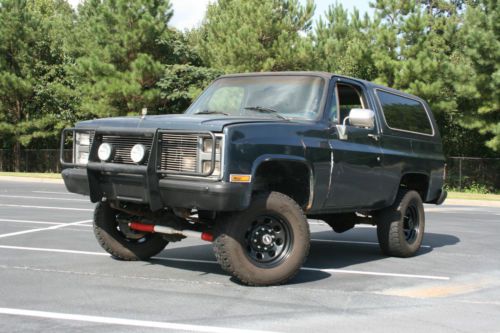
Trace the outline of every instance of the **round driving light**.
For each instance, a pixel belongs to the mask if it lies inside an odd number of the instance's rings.
[[[135,144],[131,150],[130,155],[131,160],[135,163],[140,163],[144,160],[146,153],[146,149],[144,145],[140,144]]]
[[[111,144],[107,143],[103,143],[99,146],[98,151],[98,156],[101,161],[107,161],[111,158],[112,152],[112,148]]]

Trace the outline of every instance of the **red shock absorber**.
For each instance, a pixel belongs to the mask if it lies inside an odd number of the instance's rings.
[[[136,230],[138,231],[151,232],[151,233],[155,232],[154,228],[156,227],[153,225],[144,224],[137,222],[131,222],[129,225],[130,229]]]

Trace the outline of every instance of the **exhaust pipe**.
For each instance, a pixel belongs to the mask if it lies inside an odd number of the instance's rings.
[[[137,222],[130,222],[129,225],[130,229],[139,231],[164,234],[175,235],[181,235],[185,237],[193,237],[200,238],[205,241],[212,242],[213,240],[213,234],[206,232],[200,232],[189,230],[180,230],[165,226],[154,225],[150,224],[145,224]]]

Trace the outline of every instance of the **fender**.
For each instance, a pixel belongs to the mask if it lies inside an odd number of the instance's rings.
[[[307,205],[305,208],[305,211],[309,210],[312,206],[314,194],[314,174],[312,166],[306,158],[299,156],[279,154],[265,154],[260,156],[256,159],[252,165],[251,174],[253,179],[255,179],[255,176],[258,169],[263,163],[273,161],[285,161],[297,163],[300,163],[306,166],[309,172],[309,197]],[[252,182],[251,192],[253,192],[254,183]]]
[[[408,171],[401,174],[398,186],[394,188],[393,193],[390,204],[394,203],[395,200],[399,190],[401,184],[405,176],[412,174],[414,175],[418,175],[425,176],[428,180],[427,188],[426,193],[426,197],[429,195],[430,185],[430,175],[424,172],[410,172]],[[423,202],[426,202],[426,198],[421,198]]]

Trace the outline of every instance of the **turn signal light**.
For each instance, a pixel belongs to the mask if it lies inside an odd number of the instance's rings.
[[[251,175],[233,174],[231,174],[230,177],[230,182],[241,183],[250,183],[251,181]]]

